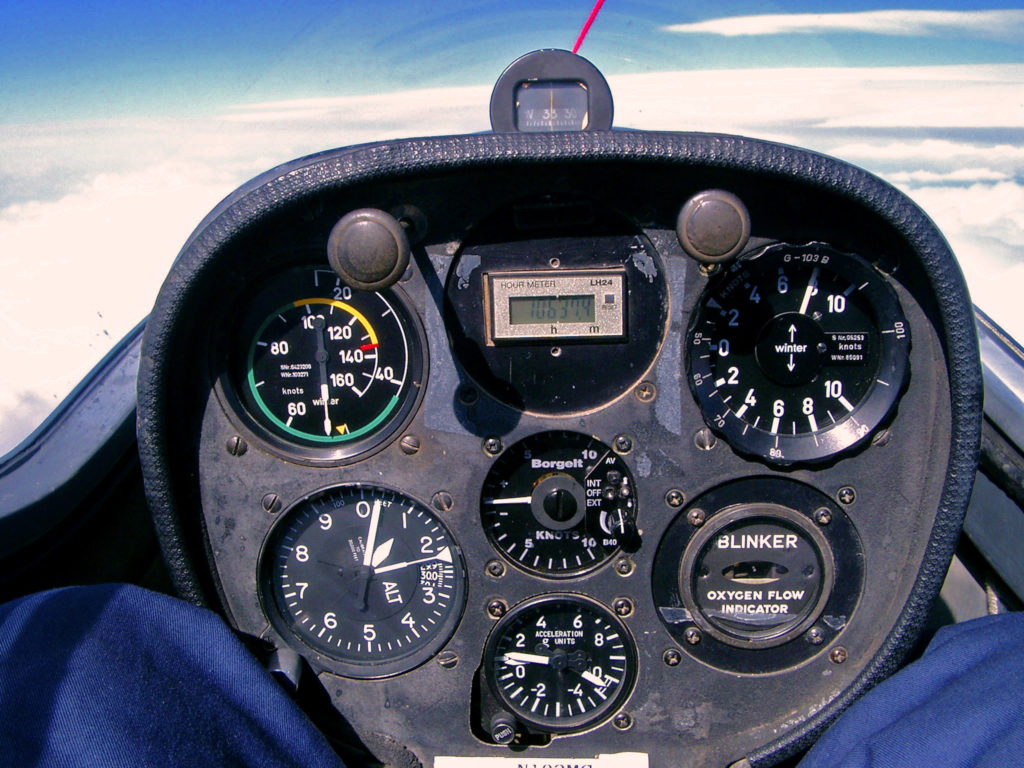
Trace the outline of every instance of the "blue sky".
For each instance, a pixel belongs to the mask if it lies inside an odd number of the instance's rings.
[[[203,114],[235,102],[396,91],[415,88],[492,83],[504,65],[523,52],[542,47],[571,48],[591,1],[437,2],[386,0],[364,3],[314,1],[301,3],[261,0],[256,2],[134,1],[32,2],[7,0],[0,13],[0,123],[121,116]],[[750,37],[669,31],[671,26],[744,15],[821,12],[821,2],[692,2],[608,0],[581,52],[608,74],[689,69],[801,66],[873,66],[1021,62],[1024,56],[1019,36],[969,35],[961,29],[899,36],[837,31],[817,35],[776,33]],[[964,5],[950,2],[901,3],[852,0],[827,7],[830,13],[902,9],[959,10]],[[992,0],[983,6],[988,10],[1014,8],[1014,4]]]
[[[0,367],[0,455],[29,432],[119,338],[145,315],[177,250],[204,213],[245,180],[281,162],[330,147],[401,137],[487,130],[490,87],[506,65],[529,50],[545,47],[571,48],[593,2],[564,0],[309,2],[64,2],[0,0],[0,306],[0,358],[18,363]],[[1018,286],[1024,285],[1024,3],[991,2],[966,10],[943,0],[914,3],[847,1],[825,7],[819,2],[679,2],[675,0],[608,0],[580,51],[607,75],[615,98],[616,124],[623,127],[736,133],[811,148],[863,166],[903,189],[939,224],[959,257],[975,300],[1018,338],[1024,339]],[[39,314],[56,286],[61,288],[62,312]]]

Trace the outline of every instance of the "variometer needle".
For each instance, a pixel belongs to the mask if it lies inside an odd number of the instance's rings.
[[[799,310],[799,314],[806,314],[811,297],[816,292],[817,284],[817,280],[820,268],[816,266],[813,270],[809,279],[808,284],[805,290]]]
[[[525,496],[521,497],[515,497],[497,498],[485,499],[485,503],[496,505],[521,504],[529,504],[532,500],[532,496]]]

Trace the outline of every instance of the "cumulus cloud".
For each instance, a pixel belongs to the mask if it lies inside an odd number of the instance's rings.
[[[944,173],[921,169],[907,172],[903,171],[887,174],[887,178],[890,182],[898,184],[923,185],[952,184],[963,184],[975,182],[988,182],[1011,181],[1012,175],[987,168],[961,168],[954,171]]]
[[[0,450],[23,436],[149,308],[178,248],[207,211],[248,177],[294,157],[331,147],[398,137],[486,130],[489,86],[380,95],[234,105],[207,119],[140,119],[0,127],[0,306],[0,356],[19,363],[0,367]],[[902,187],[939,224],[961,260],[975,300],[1016,337],[1024,339],[1024,312],[1019,311],[1019,288],[1024,282],[1024,150],[1012,140],[986,140],[972,129],[999,126],[1013,135],[1024,135],[1024,65],[965,67],[737,70],[635,74],[609,77],[616,102],[616,124],[628,127],[737,133],[803,146],[852,161]]]
[[[663,27],[665,31],[688,34],[711,34],[725,36],[749,36],[758,35],[851,33],[910,37],[954,35],[960,38],[975,37],[990,39],[1018,40],[1024,33],[1024,10],[1004,10],[945,11],[935,10],[886,10],[840,13],[802,14],[773,14],[727,17]]]

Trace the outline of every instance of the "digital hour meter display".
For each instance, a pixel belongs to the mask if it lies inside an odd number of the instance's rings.
[[[485,283],[489,298],[491,341],[544,341],[558,339],[621,339],[625,334],[625,276],[623,270],[582,270],[556,273],[548,271],[488,273]]]

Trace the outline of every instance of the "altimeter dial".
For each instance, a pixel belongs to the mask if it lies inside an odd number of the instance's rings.
[[[327,489],[298,502],[273,531],[262,557],[264,606],[273,622],[305,647],[337,664],[327,664],[341,673],[355,677],[376,677],[408,671],[426,660],[445,644],[453,631],[464,606],[466,574],[461,552],[446,526],[426,506],[405,495],[376,486],[348,485]]]

